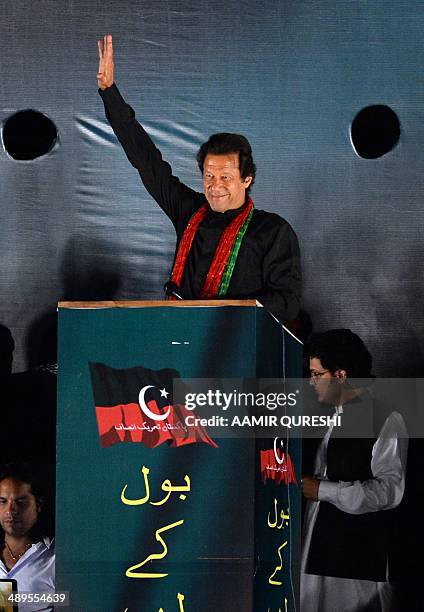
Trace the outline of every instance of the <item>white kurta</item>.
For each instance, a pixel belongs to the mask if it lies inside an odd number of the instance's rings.
[[[403,417],[397,412],[392,412],[386,420],[372,449],[371,470],[374,478],[366,481],[344,482],[330,482],[327,478],[327,462],[326,455],[328,443],[333,429],[332,424],[323,439],[317,452],[314,469],[314,476],[320,480],[318,502],[308,502],[306,511],[301,566],[301,612],[391,612],[391,589],[389,583],[306,574],[305,569],[312,535],[319,509],[320,501],[326,501],[336,506],[340,510],[353,515],[392,509],[399,505],[404,494],[406,464],[408,444],[407,432]],[[344,409],[340,406],[335,409],[337,414],[342,414]]]

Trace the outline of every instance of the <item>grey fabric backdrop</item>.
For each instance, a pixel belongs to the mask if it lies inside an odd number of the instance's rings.
[[[1,238],[0,322],[11,328],[17,343],[15,371],[36,363],[45,340],[49,313],[60,298],[159,298],[171,264],[174,242],[173,227],[143,189],[104,118],[96,83],[97,61],[96,39],[109,30],[115,37],[117,83],[176,171],[191,186],[202,187],[194,159],[196,148],[210,133],[224,130],[244,133],[251,140],[259,172],[253,195],[257,207],[275,211],[289,220],[300,238],[304,274],[304,303],[317,329],[346,325],[362,335],[376,357],[376,374],[403,375],[421,372],[423,344],[422,269],[424,250],[422,196],[424,66],[424,7],[421,0],[342,0],[218,1],[164,0],[147,1],[3,0],[0,6],[0,121],[19,109],[33,108],[48,114],[58,126],[61,141],[48,156],[32,162],[15,162],[0,150]],[[400,117],[402,132],[398,147],[378,161],[358,158],[350,145],[349,126],[357,111],[374,102],[390,105]]]

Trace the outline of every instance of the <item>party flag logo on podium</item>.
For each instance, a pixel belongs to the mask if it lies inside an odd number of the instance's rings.
[[[278,485],[283,483],[287,485],[292,483],[297,485],[297,482],[294,467],[290,455],[274,447],[274,449],[260,451],[260,466],[262,479],[264,483],[268,480],[272,480]]]
[[[218,447],[202,426],[186,425],[186,417],[195,414],[179,403],[174,405],[172,399],[173,380],[180,377],[177,371],[171,369],[153,370],[140,366],[124,369],[116,369],[101,363],[89,363],[97,421],[101,447],[108,447],[116,443],[125,442],[140,443],[150,448],[156,447],[166,442],[174,447],[200,442]]]

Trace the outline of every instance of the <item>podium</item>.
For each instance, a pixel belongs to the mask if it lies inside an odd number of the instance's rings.
[[[205,380],[214,381],[300,378],[302,374],[302,344],[255,301],[224,301],[59,303],[59,360],[57,429],[56,590],[69,591],[71,611],[164,612],[231,612],[290,611],[298,609],[300,549],[300,441],[287,439],[287,431],[281,430],[281,440],[251,435],[218,437],[214,428],[194,419],[198,413],[173,400],[173,381]]]

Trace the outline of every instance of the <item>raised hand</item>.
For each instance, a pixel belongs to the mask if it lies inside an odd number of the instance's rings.
[[[98,84],[99,88],[103,90],[111,86],[114,82],[114,73],[113,50],[112,35],[106,34],[103,39],[98,41],[99,65],[97,76]]]

